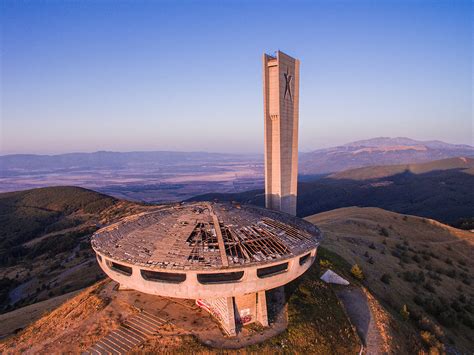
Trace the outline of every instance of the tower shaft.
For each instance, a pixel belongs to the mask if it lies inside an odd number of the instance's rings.
[[[263,59],[264,112],[265,152],[265,198],[266,208],[282,211],[296,216],[298,161],[298,132],[299,110],[299,60],[293,58],[278,50],[276,57],[264,54]]]

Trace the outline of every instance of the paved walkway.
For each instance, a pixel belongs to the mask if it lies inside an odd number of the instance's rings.
[[[336,294],[343,304],[346,311],[352,323],[356,328],[357,332],[363,343],[365,354],[377,354],[381,353],[382,346],[384,342],[379,329],[378,329],[375,318],[371,310],[366,296],[360,288],[356,287],[345,287],[336,291]]]
[[[121,327],[111,332],[99,341],[86,352],[86,354],[98,354],[102,355],[113,354],[126,354],[134,348],[145,341],[149,338],[155,336],[160,327],[166,323],[166,320],[160,317],[145,311],[132,316],[127,319]]]

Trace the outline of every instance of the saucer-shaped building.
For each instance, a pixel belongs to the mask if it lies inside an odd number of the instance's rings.
[[[319,229],[311,223],[288,214],[252,206],[226,203],[198,202],[167,206],[152,212],[133,215],[97,231],[92,238],[92,246],[96,253],[99,264],[106,274],[125,288],[133,289],[146,293],[178,298],[195,299],[197,304],[209,311],[218,319],[229,334],[234,335],[236,331],[236,323],[249,323],[257,321],[264,325],[268,325],[265,291],[284,285],[301,275],[313,264],[321,236]]]

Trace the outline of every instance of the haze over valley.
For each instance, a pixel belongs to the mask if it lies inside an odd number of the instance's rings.
[[[94,153],[75,153],[49,156],[41,155],[12,155],[0,156],[0,192],[15,191],[48,186],[81,186],[119,198],[154,203],[185,200],[197,195],[208,193],[236,193],[263,188],[263,154],[228,154],[197,152],[98,152]],[[376,138],[367,140],[354,142],[341,146],[313,151],[300,154],[299,161],[300,178],[305,181],[311,181],[321,176],[349,169],[373,166],[417,163],[454,157],[465,157],[474,156],[474,148],[467,145],[456,145],[435,141],[426,142],[403,138]]]

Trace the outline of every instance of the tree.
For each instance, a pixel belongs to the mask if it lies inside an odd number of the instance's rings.
[[[359,280],[363,280],[364,279],[364,275],[362,269],[358,266],[360,265],[356,264],[351,268],[351,273],[355,278]]]
[[[389,274],[385,273],[381,276],[381,281],[386,284],[390,284],[391,276]]]
[[[403,319],[406,321],[410,318],[410,311],[409,313],[408,308],[406,304],[404,304],[401,309],[400,313]]]

